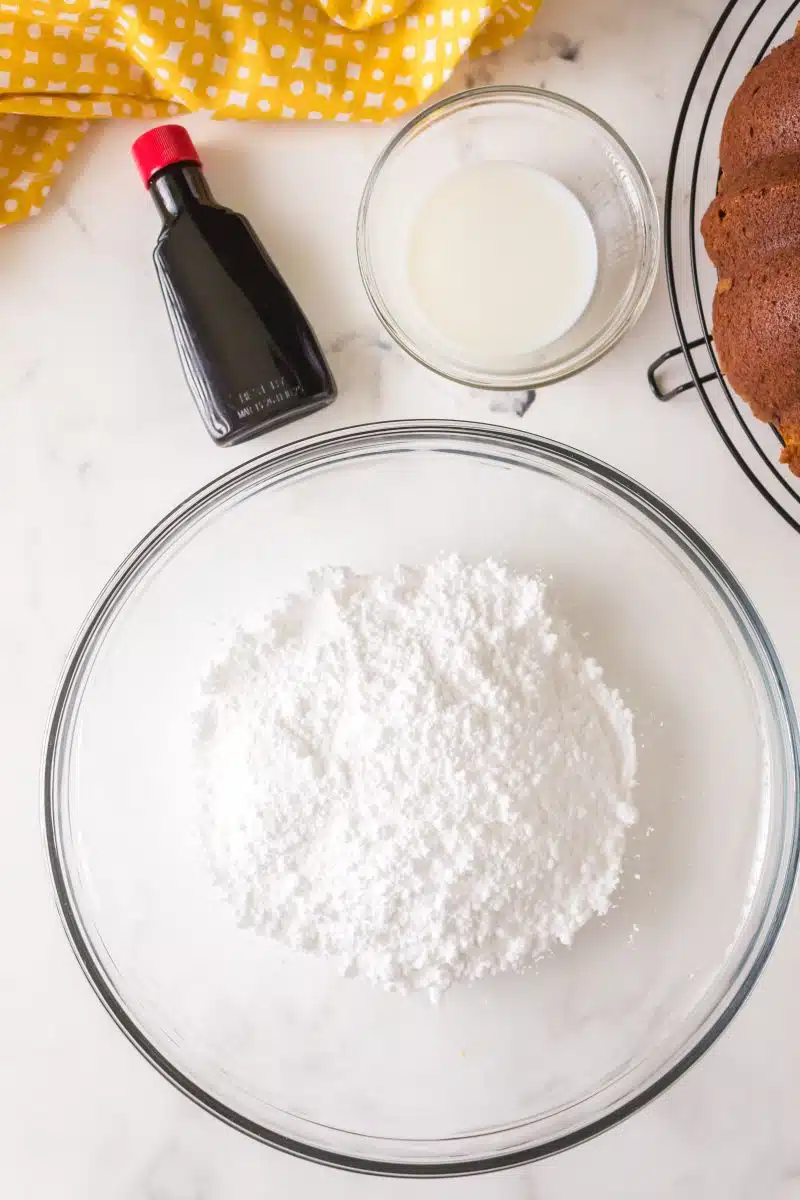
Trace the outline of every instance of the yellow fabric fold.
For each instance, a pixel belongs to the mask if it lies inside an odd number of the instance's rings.
[[[514,41],[528,27],[542,0],[416,0],[159,0],[131,3],[120,0],[0,0],[0,225],[38,213],[64,163],[94,120],[109,117],[167,118],[203,110],[221,118],[358,120],[381,121],[402,115],[442,85],[465,53],[486,54]]]

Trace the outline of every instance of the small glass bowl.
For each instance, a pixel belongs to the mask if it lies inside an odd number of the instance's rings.
[[[491,87],[463,92],[427,108],[404,127],[380,155],[367,180],[358,216],[357,249],[363,283],[378,317],[395,340],[418,361],[444,377],[471,386],[497,390],[529,389],[552,383],[578,373],[607,353],[641,315],[657,275],[660,242],[658,210],[653,189],[636,157],[610,126],[591,111],[564,97],[537,89],[521,87]],[[591,221],[597,242],[598,272],[593,296],[578,321],[556,341],[500,364],[462,353],[442,338],[419,310],[408,281],[408,241],[416,215],[433,190],[458,168],[482,161],[521,162],[558,179],[579,199]]]

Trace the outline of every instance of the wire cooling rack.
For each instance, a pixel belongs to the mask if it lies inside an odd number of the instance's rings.
[[[714,352],[711,330],[711,309],[717,277],[705,254],[700,233],[700,218],[716,192],[719,138],[727,106],[748,70],[775,45],[791,37],[800,16],[800,0],[729,0],[712,32],[695,67],[679,115],[669,163],[666,192],[664,234],[667,281],[679,345],[666,351],[649,368],[648,377],[653,394],[661,401],[670,401],[682,393],[696,388],[711,419],[731,454],[771,506],[800,533],[800,480],[780,464],[781,438],[775,429],[755,419],[749,409],[727,386]],[[670,384],[675,361],[685,360],[691,378]]]

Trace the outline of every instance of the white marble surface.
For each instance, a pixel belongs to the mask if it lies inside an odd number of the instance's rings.
[[[97,590],[128,548],[166,509],[209,478],[262,447],[333,425],[371,419],[436,415],[519,421],[512,413],[494,413],[488,398],[439,382],[387,344],[362,293],[355,264],[354,217],[364,176],[390,131],[382,128],[236,126],[193,121],[217,196],[248,213],[288,275],[330,352],[343,395],[331,410],[254,446],[219,452],[207,439],[183,386],[149,259],[158,219],[133,172],[127,149],[137,129],[119,122],[98,129],[39,220],[1,234],[0,443],[0,706],[3,734],[0,942],[0,1195],[18,1200],[224,1200],[292,1195],[317,1198],[426,1196],[542,1200],[797,1200],[800,1196],[800,1041],[797,1037],[796,1000],[800,963],[800,917],[795,909],[755,995],[717,1046],[678,1085],[640,1114],[591,1144],[535,1167],[482,1179],[423,1184],[358,1178],[293,1161],[234,1134],[182,1098],[138,1057],[103,1012],[72,959],[51,898],[39,832],[38,761],[49,701],[70,639]],[[644,372],[649,361],[675,339],[662,280],[646,314],[629,338],[590,373],[540,395],[523,426],[595,453],[644,481],[697,525],[736,570],[763,613],[800,695],[800,640],[796,637],[800,542],[750,489],[721,446],[695,399],[660,407],[649,397]],[[490,79],[544,84],[597,108],[634,146],[662,194],[669,142],[688,71],[720,6],[717,0],[603,0],[547,0],[531,35],[499,59],[461,73],[461,83]]]

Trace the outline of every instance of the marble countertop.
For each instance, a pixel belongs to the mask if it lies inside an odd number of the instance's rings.
[[[535,1167],[473,1180],[414,1183],[349,1176],[289,1159],[230,1131],[185,1100],[146,1065],[105,1015],[74,962],[54,908],[39,834],[39,755],[51,694],[72,635],[98,590],[122,556],[162,513],[208,479],[266,446],[337,425],[384,418],[438,416],[509,422],[591,451],[647,484],[696,525],[738,574],[766,619],[795,688],[800,689],[800,639],[796,636],[800,544],[739,473],[692,394],[668,406],[656,405],[647,389],[645,366],[675,340],[663,279],[637,329],[590,373],[544,392],[523,417],[509,403],[438,381],[386,342],[361,290],[355,259],[354,218],[364,179],[390,129],[238,125],[191,121],[219,198],[248,213],[290,280],[331,355],[342,396],[328,411],[249,447],[219,452],[206,437],[183,385],[150,262],[158,218],[133,173],[127,149],[139,128],[120,122],[98,126],[39,220],[3,231],[0,243],[2,358],[0,377],[0,528],[5,566],[0,574],[0,708],[4,733],[0,1006],[0,1194],[12,1200],[234,1200],[291,1195],[322,1199],[434,1195],[449,1200],[492,1196],[505,1200],[798,1200],[800,1196],[800,1040],[796,1037],[800,923],[796,905],[755,994],[718,1045],[670,1091],[635,1117],[592,1143]],[[718,0],[603,0],[547,0],[531,34],[503,55],[460,72],[461,86],[488,81],[528,82],[563,92],[601,111],[639,153],[661,198],[673,126],[689,70],[720,8]]]

